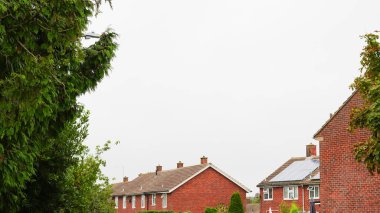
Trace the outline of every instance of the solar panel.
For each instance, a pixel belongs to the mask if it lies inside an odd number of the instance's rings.
[[[319,161],[317,160],[310,159],[306,159],[302,161],[296,161],[291,164],[285,169],[273,178],[269,181],[271,182],[286,181],[291,181],[302,180],[317,168],[319,167]]]
[[[320,179],[320,173],[319,172],[314,176],[311,178],[314,180]]]

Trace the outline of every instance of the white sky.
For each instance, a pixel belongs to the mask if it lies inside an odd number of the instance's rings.
[[[178,161],[184,162],[185,166],[199,164],[199,158],[204,155],[218,167],[257,193],[258,183],[291,157],[305,155],[305,145],[313,141],[312,136],[351,93],[349,86],[360,73],[360,52],[365,42],[358,36],[380,29],[380,1],[358,0],[267,0],[211,1],[203,0],[181,1],[113,0],[113,11],[106,4],[102,8],[103,13],[94,20],[88,30],[100,33],[110,26],[119,34],[119,48],[109,77],[105,78],[94,92],[85,95],[80,100],[91,111],[89,136],[87,142],[91,148],[108,140],[119,140],[120,144],[112,148],[104,157],[108,164],[104,171],[109,177],[121,182],[123,174],[133,180],[141,172],[154,171],[156,165],[161,164],[165,170],[175,168]]]

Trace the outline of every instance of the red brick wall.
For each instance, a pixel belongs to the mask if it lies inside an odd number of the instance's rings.
[[[211,168],[209,168],[192,179],[168,195],[167,207],[166,209],[162,209],[162,201],[161,194],[156,194],[156,206],[151,206],[151,195],[149,195],[149,210],[171,210],[178,212],[190,211],[192,213],[203,213],[206,207],[214,207],[220,204],[229,205],[231,195],[235,192],[239,192],[244,206],[245,208],[246,200],[246,192],[241,188],[226,178],[218,172]],[[115,212],[122,213],[126,212],[133,213],[144,210],[148,208],[141,209],[141,196],[136,196],[136,208],[132,209],[131,197],[127,197],[127,208],[123,210],[122,201],[123,201],[122,196],[118,198],[119,204],[118,208]],[[148,202],[148,196],[146,195],[146,202]]]
[[[303,203],[302,192],[302,187],[298,185],[298,200],[283,200],[283,187],[274,187],[273,190],[273,200],[264,200],[263,192],[263,188],[260,188],[260,212],[263,213],[267,213],[270,207],[273,210],[271,211],[276,210],[273,212],[278,212],[281,202],[283,201],[285,202],[290,206],[292,202],[296,203],[300,210],[302,210]],[[304,199],[304,207],[305,211],[309,211],[310,202],[309,197],[309,192],[307,189],[308,185],[303,187]],[[317,211],[319,211],[319,206],[316,206]]]
[[[127,199],[127,204],[125,209],[123,209],[123,197],[121,196],[119,196],[118,200],[119,206],[118,204],[118,209],[115,209],[117,213],[135,213],[140,211],[151,210],[165,210],[163,209],[162,208],[162,201],[161,194],[156,194],[156,205],[154,206],[152,206],[152,200],[151,202],[152,196],[153,195],[145,195],[145,199],[146,205],[145,203],[145,208],[141,208],[141,195],[137,196],[136,197],[136,208],[132,208],[132,196],[128,196]]]
[[[173,192],[168,198],[168,208],[175,211],[189,211],[193,213],[203,213],[206,207],[214,207],[219,204],[223,204],[228,207],[230,200],[231,195],[235,192],[239,192],[244,206],[245,208],[246,200],[246,192],[241,188],[235,184],[213,169],[209,168]]]
[[[353,107],[360,106],[363,102],[357,92],[347,103],[332,119],[316,137],[323,137],[323,141],[320,141],[320,166],[321,188],[320,196],[321,198],[321,213],[356,212],[367,213],[380,212],[380,175],[371,176],[364,166],[356,162],[352,151],[354,144],[359,141],[363,141],[369,137],[369,132],[364,130],[357,130],[352,134],[347,131],[349,123],[351,111]]]

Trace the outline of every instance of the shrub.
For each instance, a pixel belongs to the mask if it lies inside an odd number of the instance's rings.
[[[290,208],[288,204],[286,202],[282,201],[280,204],[279,208],[281,213],[290,213]]]
[[[230,204],[228,211],[228,213],[244,213],[244,209],[242,203],[240,195],[238,192],[236,192],[232,194]]]
[[[217,209],[215,208],[209,208],[209,207],[205,209],[205,213],[217,213]]]
[[[228,207],[223,204],[219,204],[219,206],[218,204],[216,208],[217,212],[218,213],[228,213]]]
[[[298,213],[299,211],[299,210],[298,206],[294,203],[291,204],[290,213]]]

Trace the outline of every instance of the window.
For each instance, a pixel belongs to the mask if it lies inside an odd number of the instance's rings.
[[[152,194],[152,206],[155,206],[156,204],[156,194]]]
[[[115,196],[115,209],[118,209],[118,198],[119,197]]]
[[[283,189],[283,196],[284,200],[298,200],[298,186],[285,186]]]
[[[263,190],[263,194],[264,200],[273,200],[273,188],[264,188]]]
[[[126,207],[126,198],[128,197],[124,196],[123,197],[123,209],[127,208]]]
[[[132,208],[136,208],[136,197],[134,196],[132,196]]]
[[[141,195],[141,208],[145,208],[145,195]]]
[[[319,186],[310,186],[308,187],[309,193],[309,199],[319,199]]]
[[[167,208],[167,194],[163,194],[162,197],[162,208]]]

